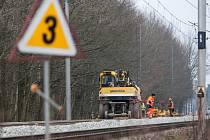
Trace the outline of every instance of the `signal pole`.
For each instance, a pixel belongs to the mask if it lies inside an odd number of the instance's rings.
[[[196,139],[201,140],[206,140],[205,132],[206,130],[205,118],[206,110],[205,97],[206,93],[205,95],[206,74],[206,0],[198,0],[198,90],[197,94],[198,118],[198,128],[197,130],[198,138]]]

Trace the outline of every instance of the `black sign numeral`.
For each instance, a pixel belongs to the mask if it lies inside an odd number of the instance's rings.
[[[43,40],[46,44],[50,44],[53,43],[54,39],[55,40],[56,33],[55,35],[55,30],[57,22],[55,17],[51,16],[48,16],[45,21],[45,22],[47,25],[50,21],[52,23],[51,26],[48,27],[48,29],[51,34],[49,37],[45,32],[43,35]]]

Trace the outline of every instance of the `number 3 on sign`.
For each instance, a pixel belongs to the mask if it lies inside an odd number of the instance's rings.
[[[54,41],[56,36],[55,31],[56,26],[57,22],[55,17],[53,16],[48,16],[45,21],[45,23],[49,25],[48,28],[48,29],[50,33],[50,35],[46,33],[43,34],[43,40],[46,44],[50,44],[54,42],[52,41]]]

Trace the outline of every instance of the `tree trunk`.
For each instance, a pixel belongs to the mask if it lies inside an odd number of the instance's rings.
[[[5,72],[6,68],[5,64],[6,66],[5,60],[0,60],[0,122],[4,122],[5,120],[5,108],[7,99],[8,98],[3,95],[6,95],[6,91],[5,84],[6,86],[5,81],[6,83],[5,74],[6,76]]]

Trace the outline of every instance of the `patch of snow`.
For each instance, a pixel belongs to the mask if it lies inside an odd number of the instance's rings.
[[[147,118],[141,119],[137,119],[117,120],[107,120],[88,122],[83,122],[72,124],[66,125],[51,125],[50,128],[50,133],[56,133],[67,132],[85,130],[99,129],[106,128],[120,127],[127,126],[144,125],[155,124],[170,123],[175,122],[179,122],[192,121],[197,119],[197,117],[193,118],[192,116],[186,116],[182,117],[161,117],[149,119]],[[33,135],[44,134],[45,132],[45,126],[29,125],[25,125],[23,126],[14,126],[2,127],[0,130],[0,138],[3,137],[23,136],[26,135]]]

